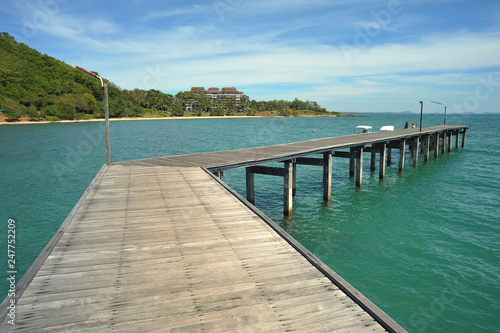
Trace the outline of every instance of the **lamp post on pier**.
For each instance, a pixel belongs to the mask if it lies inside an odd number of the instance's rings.
[[[446,125],[446,105],[442,103],[434,101],[431,101],[431,102],[436,104],[443,105],[444,107],[444,125]]]
[[[420,118],[420,133],[422,130],[422,123],[423,107],[423,101],[421,101],[419,102],[421,107]]]
[[[105,119],[105,131],[106,149],[107,161],[107,165],[111,165],[110,156],[110,145],[109,124],[109,120],[108,97],[108,89],[107,84],[104,83],[102,78],[94,73],[91,72],[81,67],[77,66],[76,67],[77,69],[83,72],[88,75],[97,79],[100,79],[101,85],[101,89],[103,90],[104,94]]]

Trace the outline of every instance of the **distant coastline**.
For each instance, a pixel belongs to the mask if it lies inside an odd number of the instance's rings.
[[[243,115],[239,116],[193,116],[171,117],[132,117],[110,118],[110,121],[121,121],[144,120],[170,120],[193,119],[228,119],[251,118],[303,118],[312,117],[310,118],[319,117],[361,117],[363,116],[350,114],[343,115],[335,114],[313,115],[309,115],[291,116],[287,117],[276,115],[259,114],[254,116]],[[105,119],[101,118],[74,120],[60,120],[56,121],[36,120],[30,120],[27,118],[22,118],[18,121],[7,121],[5,117],[0,114],[0,125],[12,125],[35,124],[46,124],[69,123],[103,122]]]

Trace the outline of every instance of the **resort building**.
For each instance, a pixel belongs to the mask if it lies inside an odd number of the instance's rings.
[[[238,102],[244,94],[243,92],[239,91],[234,87],[225,87],[219,90],[219,88],[213,87],[212,87],[207,90],[206,91],[204,87],[193,87],[192,86],[191,91],[203,92],[204,93],[209,97],[216,99],[228,98],[235,97]]]

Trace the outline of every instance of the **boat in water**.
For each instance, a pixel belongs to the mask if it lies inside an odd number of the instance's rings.
[[[372,128],[371,126],[359,125],[354,130],[354,134],[358,134],[369,133],[371,132]]]

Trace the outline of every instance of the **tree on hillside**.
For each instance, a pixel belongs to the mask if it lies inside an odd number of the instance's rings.
[[[22,109],[20,105],[11,99],[9,98],[5,98],[0,104],[0,108],[3,109],[3,112],[7,119],[11,121],[17,121],[21,115],[22,111]]]

